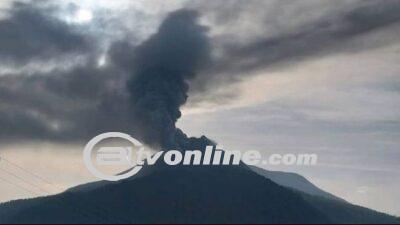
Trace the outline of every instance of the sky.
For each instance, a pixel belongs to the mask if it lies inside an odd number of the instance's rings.
[[[0,201],[37,196],[47,189],[50,194],[94,179],[83,166],[82,151],[85,142],[99,133],[115,130],[129,133],[135,126],[128,112],[126,83],[132,75],[132,63],[144,42],[157,33],[161,24],[177,10],[187,10],[205,30],[210,46],[210,61],[199,66],[197,74],[188,78],[189,90],[187,103],[182,107],[182,116],[176,124],[190,136],[206,135],[231,150],[258,150],[266,154],[279,153],[318,153],[318,165],[311,167],[291,166],[267,167],[267,169],[297,172],[325,190],[356,204],[399,216],[400,182],[400,64],[400,1],[317,1],[313,0],[299,1],[278,0],[260,1],[253,0],[203,1],[97,1],[93,0],[75,1],[70,0],[54,1],[0,1],[0,156],[54,183],[58,188],[44,184],[32,193],[24,192],[4,183],[0,184]],[[18,172],[17,168],[2,160],[0,164],[0,177],[20,182],[3,170]],[[177,30],[172,33],[177,40],[189,30]],[[21,175],[38,185],[39,180],[19,171]]]

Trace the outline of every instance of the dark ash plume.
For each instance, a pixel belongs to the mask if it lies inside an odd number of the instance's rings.
[[[132,77],[128,83],[128,88],[130,95],[130,100],[135,120],[134,122],[139,124],[141,130],[142,140],[146,143],[162,149],[176,149],[181,150],[187,148],[201,148],[206,144],[211,143],[207,138],[203,137],[199,139],[189,138],[180,130],[176,128],[175,124],[181,116],[180,108],[187,100],[187,93],[189,89],[188,81],[196,76],[196,73],[210,61],[210,46],[208,38],[206,35],[206,27],[197,24],[197,12],[189,10],[179,10],[169,15],[162,23],[157,33],[153,35],[146,41],[137,47],[134,52],[133,69]]]

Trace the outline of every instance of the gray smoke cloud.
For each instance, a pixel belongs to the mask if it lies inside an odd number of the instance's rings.
[[[263,1],[216,1],[204,8],[201,3],[173,12],[163,14],[158,30],[140,43],[131,34],[112,42],[106,53],[108,65],[98,66],[99,49],[107,49],[107,46],[100,46],[101,36],[90,35],[92,30],[100,30],[95,23],[91,29],[82,31],[56,17],[58,8],[51,3],[49,8],[45,0],[38,3],[15,3],[10,12],[10,17],[0,20],[0,64],[3,68],[11,64],[23,67],[39,60],[38,69],[43,64],[53,64],[47,60],[65,58],[54,63],[48,72],[17,70],[5,73],[0,70],[0,139],[4,142],[15,140],[48,140],[67,141],[86,140],[102,132],[115,131],[130,133],[157,147],[182,149],[210,142],[207,138],[189,138],[174,125],[181,115],[180,107],[185,104],[190,94],[194,102],[213,101],[224,104],[230,99],[234,99],[236,93],[227,95],[226,99],[214,94],[210,89],[223,87],[248,78],[252,71],[264,69],[278,68],[312,58],[341,52],[358,51],[392,44],[399,40],[392,35],[398,30],[400,18],[400,1],[357,1],[349,7],[334,7],[327,3],[326,9],[335,9],[291,28],[285,31],[270,34],[261,29],[272,21],[287,21],[278,14],[269,15],[261,9],[271,7]],[[253,25],[260,28],[260,33],[255,34],[236,28],[236,24],[243,14],[258,18]],[[208,31],[220,26],[234,30],[227,35],[214,36]],[[386,32],[378,39],[364,39],[372,33],[388,29],[393,27],[392,32]],[[278,11],[288,7],[288,1],[279,1],[272,4]],[[83,54],[85,59],[64,69],[65,64]],[[202,19],[209,19],[216,13],[216,22],[207,23],[207,27],[199,24]],[[229,10],[215,10],[225,3]],[[97,33],[113,33],[108,30]],[[104,22],[108,18],[100,18]],[[121,18],[122,23],[127,18]]]
[[[22,66],[31,60],[46,59],[45,55],[69,54],[77,49],[86,49],[88,57],[85,63],[68,70],[57,69],[46,72],[33,73],[28,76],[21,74],[6,74],[0,77],[0,137],[5,143],[21,140],[43,140],[70,141],[87,140],[101,132],[118,131],[132,134],[148,144],[158,148],[168,148],[183,149],[187,147],[201,147],[212,142],[205,138],[189,138],[174,125],[181,115],[179,107],[186,102],[189,88],[188,81],[194,78],[197,74],[210,60],[210,45],[206,27],[197,24],[198,13],[191,10],[181,10],[169,14],[159,27],[158,32],[139,45],[133,46],[127,41],[116,42],[110,48],[109,53],[110,65],[99,68],[88,43],[87,48],[76,43],[49,52],[44,48],[32,49],[28,46],[24,46],[25,52],[24,57],[14,54],[2,53]],[[15,10],[19,13],[21,8],[25,11],[33,10],[38,13],[27,13],[26,18],[33,27],[41,27],[47,30],[39,33],[45,36],[49,33],[54,33],[53,26],[49,26],[34,18],[45,18],[44,12],[28,5],[17,5]],[[51,38],[45,39],[39,38],[38,43],[50,46],[57,46],[62,43],[53,43]],[[4,25],[20,22],[19,16],[15,15],[2,22]],[[77,36],[80,41],[90,38],[71,30],[65,29],[66,34],[70,33]],[[63,24],[60,29],[68,26],[54,19],[54,24]],[[34,30],[31,39],[35,40],[34,34],[39,31]],[[64,38],[59,38],[68,40],[69,34]],[[24,30],[22,26],[16,30]],[[10,30],[4,30],[6,34]]]
[[[330,17],[321,19],[311,23],[302,25],[297,29],[285,34],[277,36],[257,39],[256,41],[240,46],[229,46],[226,50],[225,58],[218,62],[217,70],[228,72],[241,73],[270,66],[272,64],[297,60],[301,61],[308,57],[330,54],[330,53],[344,51],[348,52],[353,51],[358,51],[389,44],[398,41],[398,39],[386,39],[365,45],[361,40],[357,43],[351,41],[369,32],[394,25],[400,21],[400,1],[385,1],[379,2],[375,1],[365,5],[360,6],[350,10],[346,10]]]
[[[37,1],[37,4],[31,4],[15,2],[10,12],[11,17],[4,20],[0,20],[0,42],[1,46],[0,57],[3,63],[6,62],[20,66],[34,60],[38,60],[42,61],[49,60],[60,55],[70,54],[71,56],[94,51],[93,43],[89,38],[78,33],[65,23],[53,17],[51,13],[55,11],[55,7],[45,6],[43,1]]]
[[[294,4],[285,0],[280,4],[268,1],[241,1],[237,1],[215,1],[210,5],[197,2],[191,7],[203,10],[205,15],[215,19],[214,24],[227,24],[231,27],[239,26],[228,34],[214,37],[213,42],[217,43],[220,51],[219,56],[214,62],[205,75],[195,80],[193,91],[197,101],[209,101],[210,97],[202,94],[206,91],[211,91],[220,86],[227,85],[247,79],[252,72],[263,70],[277,70],[318,57],[341,53],[353,53],[395,44],[399,42],[398,33],[400,29],[400,1],[355,1],[345,7],[335,7],[335,3],[325,3],[329,6],[321,5],[321,9],[327,8],[332,10],[322,16],[302,22],[288,21],[299,24],[280,32],[270,34],[266,31],[259,33],[248,33],[246,37],[249,41],[242,41],[246,38],[240,36],[247,32],[241,27],[239,18],[250,19],[255,16],[260,18],[251,25],[259,28],[260,30],[272,23],[278,23],[276,18],[285,20],[274,11],[280,12]],[[309,10],[295,11],[300,19],[306,14],[311,14],[320,8],[311,7]],[[273,9],[267,12],[273,15],[260,14],[260,10],[271,5]],[[369,38],[375,32],[383,32],[378,38]],[[227,98],[221,97],[223,102],[233,98],[229,93]],[[222,100],[214,95],[217,102]],[[219,8],[226,8],[218,12]],[[251,12],[255,12],[254,16]]]
[[[181,116],[180,107],[187,101],[189,88],[188,81],[196,76],[200,69],[206,65],[210,60],[210,44],[206,32],[206,28],[197,23],[198,12],[187,10],[180,10],[170,14],[162,23],[157,33],[153,35],[147,40],[136,48],[134,54],[132,77],[128,83],[128,88],[130,95],[130,102],[132,106],[134,120],[138,122],[143,130],[142,135],[143,140],[147,143],[156,143],[160,147],[166,149],[181,149],[186,145],[189,140],[184,133],[176,128],[175,124]]]

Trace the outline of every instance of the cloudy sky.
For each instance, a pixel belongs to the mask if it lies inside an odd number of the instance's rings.
[[[237,150],[257,149],[265,153],[317,153],[320,159],[316,167],[269,167],[268,169],[298,172],[322,188],[351,202],[400,216],[399,198],[400,172],[400,25],[400,1],[317,1],[257,0],[199,1],[101,1],[95,0],[73,1],[2,1],[0,3],[0,155],[55,184],[61,189],[94,180],[82,164],[82,147],[91,137],[106,131],[121,131],[129,133],[135,126],[127,110],[127,81],[131,76],[133,62],[143,43],[158,32],[159,26],[177,10],[186,10],[187,14],[197,15],[197,22],[203,27],[210,45],[210,56],[187,81],[190,85],[188,103],[182,107],[182,116],[176,125],[189,135],[198,136],[205,134],[228,149]],[[16,189],[12,185],[0,183],[0,202],[44,193],[39,189],[31,193]],[[0,161],[0,177],[20,182],[5,171],[17,173],[17,168]],[[173,30],[170,42],[179,41],[180,35],[187,35],[190,30]],[[41,189],[57,192],[44,185]]]

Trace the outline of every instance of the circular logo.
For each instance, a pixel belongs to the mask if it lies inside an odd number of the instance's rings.
[[[85,147],[83,155],[85,165],[90,172],[95,176],[103,180],[113,181],[117,181],[128,178],[134,175],[139,172],[142,168],[142,166],[136,165],[131,169],[124,173],[115,175],[111,175],[105,174],[99,171],[94,165],[92,161],[92,153],[95,146],[100,142],[106,139],[115,138],[122,139],[131,143],[133,147],[138,149],[138,151],[143,150],[143,145],[139,141],[127,134],[118,132],[107,132],[99,135],[90,140]],[[110,156],[112,157],[114,154],[113,163],[119,163],[124,160],[129,161],[131,160],[131,154],[129,154],[132,148],[122,147],[107,147],[100,150],[104,150],[103,157],[97,157],[98,161],[101,159],[109,163],[106,159],[110,160]]]

